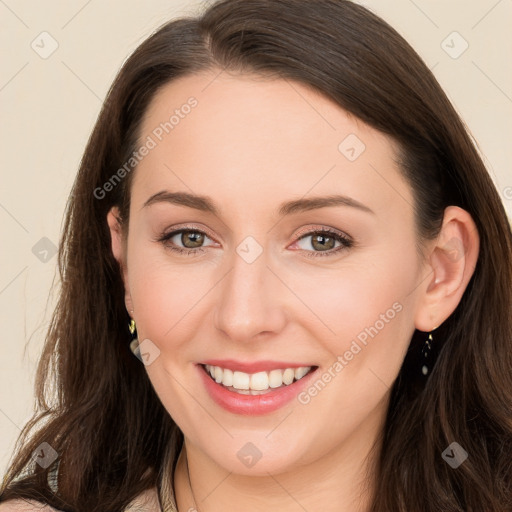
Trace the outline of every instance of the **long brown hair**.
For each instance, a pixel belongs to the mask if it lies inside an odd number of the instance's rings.
[[[68,202],[58,261],[61,283],[60,298],[51,323],[37,374],[38,411],[25,428],[16,455],[3,484],[0,501],[16,498],[40,500],[64,511],[119,512],[141,491],[159,485],[164,473],[164,455],[170,444],[177,448],[184,439],[153,390],[143,366],[130,352],[127,314],[119,266],[112,256],[106,214],[116,204],[127,228],[132,172],[100,200],[94,192],[110,179],[136,149],[141,119],[157,89],[176,78],[211,68],[259,74],[301,82],[335,101],[339,106],[394,139],[400,148],[400,168],[414,192],[418,241],[434,238],[439,232],[445,206],[456,205],[470,212],[480,234],[480,253],[474,273],[458,307],[435,334],[436,362],[428,378],[423,378],[416,361],[423,333],[414,333],[405,361],[393,386],[378,465],[377,490],[371,512],[502,512],[512,509],[512,233],[502,202],[461,120],[426,65],[397,32],[367,9],[346,0],[224,0],[212,4],[200,17],[170,21],[144,42],[124,64],[109,92],[87,146]],[[441,453],[455,440],[470,456],[455,470],[442,459]],[[60,456],[49,468],[43,468],[33,462],[32,452],[46,441]],[[50,476],[58,463],[58,492],[54,492]]]

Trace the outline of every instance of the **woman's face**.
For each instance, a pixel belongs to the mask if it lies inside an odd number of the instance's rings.
[[[298,83],[247,76],[207,73],[180,78],[161,89],[146,112],[139,141],[138,164],[133,177],[129,226],[124,269],[127,306],[136,322],[147,373],[160,399],[196,451],[231,472],[258,475],[279,472],[337,454],[346,456],[367,449],[384,422],[391,386],[398,373],[415,327],[415,318],[421,306],[419,298],[428,285],[428,273],[417,253],[411,189],[398,172],[395,150],[390,139],[343,111],[338,105]],[[217,381],[206,374],[210,366]]]

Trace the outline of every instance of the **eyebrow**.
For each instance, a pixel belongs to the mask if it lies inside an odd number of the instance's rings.
[[[339,195],[330,195],[307,198],[303,198],[286,202],[281,204],[278,210],[279,216],[285,216],[305,211],[327,207],[344,206],[355,208],[368,213],[375,214],[375,212],[367,206],[354,199],[347,196]],[[162,191],[153,195],[144,203],[143,208],[150,206],[157,203],[164,202],[189,207],[219,216],[219,211],[212,201],[209,197],[183,192],[176,192]]]

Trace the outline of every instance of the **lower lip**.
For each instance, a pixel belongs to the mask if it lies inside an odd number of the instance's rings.
[[[316,370],[316,368],[301,379],[289,385],[271,390],[264,394],[258,395],[246,395],[231,391],[214,381],[206,372],[203,366],[199,365],[197,366],[206,388],[211,398],[220,406],[229,412],[241,415],[261,415],[270,413],[284,406],[293,400],[309,382]]]

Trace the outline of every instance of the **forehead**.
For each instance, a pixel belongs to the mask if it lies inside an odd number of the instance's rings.
[[[154,97],[144,117],[139,142],[151,141],[152,148],[140,162],[135,173],[134,186],[142,196],[171,188],[205,194],[216,194],[221,201],[251,201],[258,195],[267,200],[278,195],[303,196],[309,192],[324,193],[334,190],[355,195],[362,201],[377,186],[380,190],[384,204],[398,194],[411,197],[408,188],[400,176],[396,162],[396,148],[391,139],[346,112],[334,101],[298,82],[251,75],[233,75],[218,71],[185,76],[162,87]]]

